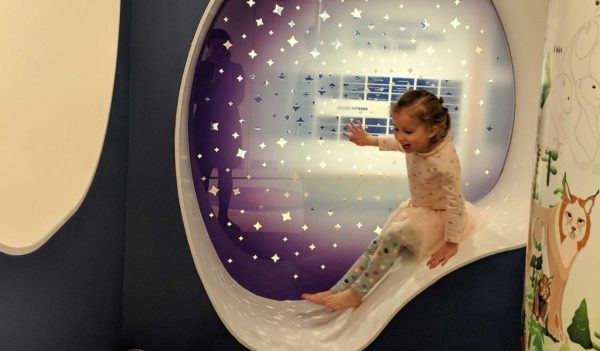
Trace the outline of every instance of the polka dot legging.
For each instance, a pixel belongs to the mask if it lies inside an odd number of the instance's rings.
[[[400,238],[405,237],[412,234],[412,228],[405,222],[401,223],[395,222],[392,230],[386,228],[379,237],[375,238],[370,244],[367,249],[351,267],[347,272],[331,289],[333,292],[341,292],[351,287],[358,294],[362,296],[366,295],[370,290],[385,274],[394,263],[399,254],[403,248]]]

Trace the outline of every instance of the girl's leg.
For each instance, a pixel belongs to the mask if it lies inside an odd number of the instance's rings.
[[[372,241],[367,249],[357,260],[338,282],[329,290],[313,294],[302,294],[302,298],[311,302],[319,304],[325,304],[325,299],[334,294],[348,289],[366,268],[371,258],[377,247],[380,238],[377,238]]]
[[[403,247],[399,239],[401,237],[408,234],[411,229],[407,223],[394,223],[393,230],[387,229],[383,232],[379,240],[374,253],[365,269],[361,273],[348,288],[337,294],[327,297],[325,305],[330,308],[335,309],[342,309],[359,306],[362,301],[362,298],[377,284],[393,264]]]

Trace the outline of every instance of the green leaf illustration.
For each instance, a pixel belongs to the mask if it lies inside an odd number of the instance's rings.
[[[590,349],[593,347],[590,335],[589,322],[587,311],[587,306],[586,301],[584,298],[575,312],[571,323],[567,329],[571,341],[580,345],[585,349]]]

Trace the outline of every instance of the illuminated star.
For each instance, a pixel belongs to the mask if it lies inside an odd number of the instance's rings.
[[[283,195],[286,199],[290,197],[292,195],[290,193],[286,191]]]
[[[377,226],[375,230],[373,232],[377,234],[378,235],[380,235],[382,231],[382,228],[378,226]]]
[[[322,267],[320,268],[324,270],[326,267],[323,263],[320,267]]]
[[[271,258],[275,264],[279,259],[280,259],[277,254],[274,254]]]
[[[429,46],[427,50],[424,51],[430,56],[433,55],[436,51],[434,50],[432,46]]]
[[[293,277],[295,279],[297,279],[299,277],[298,274],[294,274]]]
[[[231,264],[233,261],[230,257],[227,261],[227,262]]]
[[[240,136],[239,135],[237,132],[234,132],[232,135],[233,138],[236,139]]]
[[[228,40],[222,45],[225,46],[228,51],[233,45],[229,40]]]
[[[267,146],[263,143],[265,142],[261,142],[261,144],[259,144],[259,146],[262,150],[263,149]]]
[[[219,190],[218,188],[213,185],[211,189],[208,192],[215,196],[216,196]]]
[[[459,5],[461,1],[459,0],[455,0],[454,3],[456,3],[454,4],[458,6]]]
[[[335,48],[336,50],[343,45],[338,38],[337,40],[336,38],[336,41],[331,43]]]
[[[282,7],[277,4],[275,4],[275,10],[274,8],[273,13],[275,13],[280,16],[282,15],[282,11],[284,10],[284,7]]]
[[[211,123],[211,129],[212,131],[216,131],[220,130],[218,128],[219,123]]]
[[[330,19],[330,16],[325,9],[319,16],[323,21],[324,23],[329,17]]]
[[[356,9],[358,8],[354,8],[354,10],[355,11],[351,12],[352,17],[356,19],[357,18],[361,18],[361,12],[363,11]]]
[[[335,243],[331,245],[335,248],[339,247],[338,246],[338,245],[339,244]]]
[[[236,157],[238,157],[244,159],[245,157],[246,152],[248,151],[244,150],[243,150],[239,148],[238,148],[238,153],[237,151]]]
[[[243,239],[243,236],[239,236],[238,239],[239,241],[243,241],[244,237]],[[230,224],[230,223],[231,222],[227,223]]]
[[[389,15],[386,14],[383,18],[385,22],[389,21],[390,18]]]
[[[298,42],[295,38],[293,35],[291,38],[286,41],[289,43],[290,47],[292,47],[298,43]]]
[[[477,155],[477,156],[482,152],[477,148],[475,151],[475,155]]]
[[[480,106],[484,105],[486,103],[482,100],[480,100],[479,103]]]
[[[245,2],[250,6],[248,7],[251,7],[256,3],[252,0],[249,0]]]
[[[285,213],[280,214],[282,215],[282,218],[283,222],[287,221],[291,221],[291,215],[289,211]]]
[[[482,53],[481,52],[484,50],[480,47],[478,45],[476,49],[475,50],[475,51],[478,55]]]
[[[461,25],[461,21],[460,23],[459,21],[455,16],[455,19],[451,22],[450,23],[453,27],[455,29],[459,26]]]
[[[270,66],[272,66],[274,63],[275,62],[271,60],[273,59],[269,59],[269,61],[267,61],[267,64]]]
[[[257,221],[253,226],[257,231],[261,228],[262,228],[262,224],[261,226],[260,222]]]
[[[252,257],[255,261],[258,257],[257,255],[253,255]]]
[[[334,227],[335,229],[339,231],[342,227],[341,226],[338,222]]]
[[[316,49],[318,48],[314,48],[310,53],[313,57],[314,58],[315,58],[320,55],[320,52]]]
[[[488,171],[487,169],[484,173],[485,175],[489,175],[490,173],[489,169]]]
[[[427,19],[423,19],[420,23],[423,30],[426,30],[430,25],[430,24]]]
[[[295,22],[293,20],[288,23],[288,25],[291,27],[289,28],[293,28],[295,26]]]
[[[256,20],[257,26],[258,27],[264,25],[262,18],[260,18]]]
[[[197,156],[200,160],[203,156],[202,154],[198,154]]]
[[[308,227],[305,223],[301,228],[302,228],[304,232],[305,231],[309,228]]]
[[[235,78],[240,82],[244,79],[241,75],[239,75]]]
[[[362,229],[363,224],[360,222],[359,221],[356,225],[356,227],[360,229],[361,227]]]
[[[315,250],[316,248],[315,244],[313,243],[311,243],[311,245],[309,247],[311,251]]]
[[[319,164],[320,168],[323,169],[328,165],[323,161],[320,163]]]
[[[287,142],[285,139],[281,138],[280,138],[278,142],[277,140],[277,144],[281,146],[283,149],[284,147]]]
[[[252,51],[247,54],[253,59],[258,55],[255,51],[254,48]]]
[[[326,213],[330,216],[331,216],[335,213],[331,210],[330,210]]]
[[[240,195],[241,194],[239,186],[238,188],[233,189],[233,192],[234,196]]]

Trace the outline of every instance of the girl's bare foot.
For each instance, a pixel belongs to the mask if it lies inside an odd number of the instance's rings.
[[[316,304],[325,305],[325,299],[330,296],[334,294],[334,292],[330,290],[329,290],[318,293],[312,294],[310,294],[306,293],[301,295],[302,299],[303,299]]]
[[[353,289],[349,288],[341,292],[334,294],[330,296],[325,299],[325,306],[333,310],[340,310],[348,308],[358,307],[362,302],[362,297],[356,293]]]

